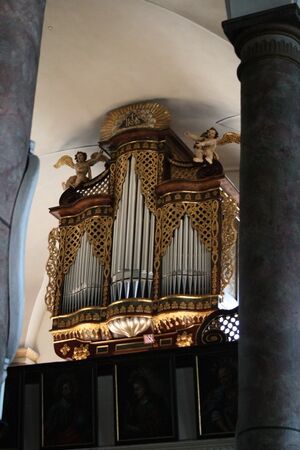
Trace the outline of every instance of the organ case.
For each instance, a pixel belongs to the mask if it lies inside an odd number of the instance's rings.
[[[170,114],[163,106],[153,103],[141,103],[117,109],[108,114],[102,127],[101,145],[111,155],[104,172],[90,181],[66,190],[61,197],[59,206],[49,209],[59,220],[59,226],[50,232],[49,239],[50,254],[47,266],[49,281],[45,302],[52,315],[52,332],[56,354],[64,358],[83,359],[90,356],[198,344],[201,340],[200,335],[211,314],[221,308],[225,297],[237,298],[236,244],[237,240],[238,195],[236,189],[224,175],[222,165],[215,159],[212,164],[192,162],[193,153],[169,127]]]

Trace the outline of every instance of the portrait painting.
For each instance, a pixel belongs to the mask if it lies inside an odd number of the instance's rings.
[[[175,397],[173,377],[173,360],[168,358],[152,358],[151,361],[143,359],[136,359],[132,362],[119,363],[115,368],[116,415],[116,432],[118,444],[149,442],[168,440],[174,440],[176,437],[176,428],[174,412]]]
[[[236,426],[238,406],[238,384],[237,361],[237,351],[236,346],[231,350],[202,353],[198,358],[197,376],[199,387],[200,414],[199,421],[199,428],[200,436],[217,435],[221,434],[226,435],[234,435]]]
[[[18,376],[14,371],[8,370],[8,374],[5,385],[2,422],[0,429],[0,449],[11,450],[16,450],[21,447],[20,439],[21,437],[21,419],[20,415],[21,407],[22,377]]]
[[[54,369],[49,369],[43,374],[42,383],[42,449],[55,449],[59,448],[63,449],[79,447],[83,448],[92,446],[96,444],[95,427],[94,377],[93,368],[80,366],[76,367],[74,362],[74,367],[63,368],[64,364]]]

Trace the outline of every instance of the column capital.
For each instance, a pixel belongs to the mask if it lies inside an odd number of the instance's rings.
[[[243,64],[251,60],[268,56],[277,56],[287,58],[299,64],[300,64],[300,8],[295,4],[289,4],[284,6],[240,17],[223,22],[223,26],[224,32],[234,47],[237,55],[241,60]]]

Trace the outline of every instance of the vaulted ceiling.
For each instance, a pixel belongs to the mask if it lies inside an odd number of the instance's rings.
[[[47,258],[47,236],[51,228],[58,224],[48,212],[48,207],[57,205],[62,190],[61,182],[70,176],[70,168],[55,169],[53,165],[62,154],[73,155],[78,147],[85,147],[84,151],[93,152],[99,137],[99,129],[105,115],[111,109],[137,101],[154,100],[168,107],[171,113],[173,130],[187,143],[183,132],[187,130],[199,133],[211,126],[216,126],[220,133],[230,130],[239,131],[239,83],[236,76],[238,61],[232,47],[222,32],[221,21],[226,19],[225,2],[220,0],[47,0],[31,137],[36,143],[36,153],[40,158],[41,166],[40,177],[29,222],[26,257],[26,302],[24,327],[21,345],[31,346],[41,354],[40,362],[57,359],[52,350],[51,337],[48,332],[51,323],[43,301],[46,281],[44,277]],[[239,147],[235,144],[223,147],[219,153],[226,172],[234,183],[238,184]],[[104,169],[100,163],[95,170],[94,175]]]

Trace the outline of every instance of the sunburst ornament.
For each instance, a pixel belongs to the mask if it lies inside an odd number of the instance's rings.
[[[170,112],[163,106],[157,103],[136,103],[124,107],[118,108],[108,113],[100,131],[100,139],[105,141],[118,134],[129,129],[143,128],[158,129],[165,129],[169,127],[170,123]]]

